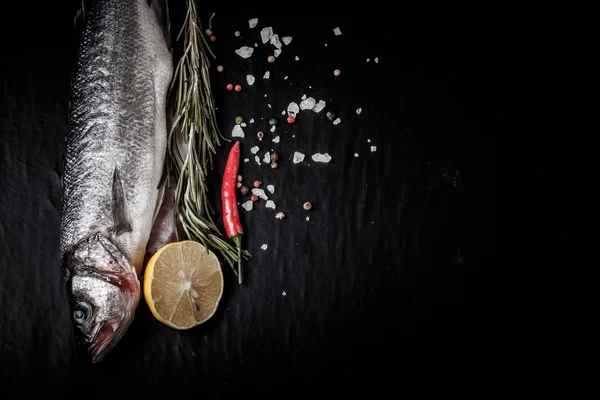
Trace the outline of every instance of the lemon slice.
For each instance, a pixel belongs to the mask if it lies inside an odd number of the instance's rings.
[[[161,322],[170,327],[181,330],[190,329],[208,320],[214,315],[223,293],[223,276],[220,263],[214,252],[208,252],[203,245],[195,241],[186,240],[165,245],[156,252],[149,261],[144,272],[144,297],[153,315]]]

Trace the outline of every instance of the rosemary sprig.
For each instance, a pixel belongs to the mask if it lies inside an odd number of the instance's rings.
[[[170,175],[176,178],[176,186],[174,202],[174,217],[180,221],[187,239],[200,242],[210,251],[218,252],[238,276],[236,266],[242,257],[249,259],[250,255],[246,250],[239,253],[236,246],[225,240],[210,216],[214,212],[207,198],[208,189],[205,182],[207,171],[213,167],[213,156],[222,141],[230,141],[221,135],[216,123],[216,115],[209,75],[210,64],[207,53],[216,58],[204,37],[202,27],[198,18],[195,0],[187,0],[187,14],[176,41],[183,37],[183,54],[176,67],[171,84],[170,93],[175,93],[174,123],[169,133],[163,178],[167,185]],[[187,146],[187,154],[182,155],[177,142],[177,131],[183,134],[184,141]],[[212,21],[213,14],[209,20],[209,29]]]

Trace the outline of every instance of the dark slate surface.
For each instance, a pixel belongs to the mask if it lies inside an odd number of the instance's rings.
[[[0,166],[0,363],[2,383],[49,388],[90,398],[93,393],[117,395],[129,389],[141,395],[165,386],[177,391],[194,388],[197,398],[257,393],[287,396],[317,392],[326,385],[344,394],[363,386],[375,391],[388,386],[396,388],[406,371],[427,378],[442,368],[447,376],[493,376],[496,370],[523,370],[541,345],[534,333],[542,311],[529,306],[548,274],[541,273],[530,282],[528,272],[551,259],[561,261],[561,245],[569,239],[568,220],[559,213],[575,205],[574,184],[566,165],[554,166],[556,147],[571,151],[568,140],[558,144],[543,140],[541,110],[552,103],[553,91],[586,90],[585,64],[570,86],[547,86],[556,65],[541,69],[548,47],[535,28],[516,24],[509,32],[491,24],[409,24],[390,16],[353,17],[333,15],[231,16],[220,10],[213,21],[217,41],[213,47],[226,72],[212,76],[221,129],[228,138],[236,115],[254,119],[242,141],[242,174],[249,183],[256,178],[275,186],[276,211],[265,209],[263,201],[250,213],[240,209],[245,233],[244,245],[256,256],[245,264],[247,282],[241,287],[225,265],[226,289],[217,314],[205,324],[186,332],[171,330],[154,319],[143,302],[126,336],[103,363],[90,367],[76,358],[58,257],[61,158],[66,125],[70,71],[73,61],[72,8],[48,10],[7,14],[21,29],[2,24],[6,46],[2,60]],[[296,124],[289,126],[281,114],[291,100],[298,102],[303,94],[328,101],[323,112],[301,111]],[[265,61],[273,47],[261,44],[258,31],[265,26],[294,39],[273,65]],[[220,148],[209,180],[211,201],[220,220],[219,185],[229,143]],[[251,146],[281,154],[277,170],[254,163]],[[273,144],[266,120],[278,118],[281,143]],[[235,48],[260,43],[248,61],[235,56]],[[316,152],[328,152],[333,158],[329,164],[315,164],[309,156]],[[583,116],[591,107],[573,96],[571,106]],[[308,155],[302,164],[294,165],[290,158],[296,149]],[[336,127],[324,117],[329,109],[343,119]],[[241,94],[224,90],[228,82],[245,86]],[[172,8],[175,30],[182,18],[181,6]],[[36,40],[14,36],[23,32],[42,34]],[[244,83],[248,72],[257,76],[253,88]],[[249,30],[247,20],[258,16],[259,27]],[[281,223],[273,217],[278,210],[288,215]],[[259,128],[267,134],[261,143],[254,135]],[[306,200],[315,206],[309,213],[301,208]],[[272,72],[270,81],[261,79],[266,68]],[[201,9],[204,23],[213,11]],[[333,77],[334,68],[342,69],[341,77]],[[338,25],[344,34],[332,35]]]

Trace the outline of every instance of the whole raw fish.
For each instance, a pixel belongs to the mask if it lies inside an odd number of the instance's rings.
[[[60,248],[76,338],[93,362],[101,361],[124,334],[131,322],[140,299],[140,282],[146,249],[155,219],[160,208],[164,192],[159,186],[166,149],[167,135],[166,103],[168,89],[173,72],[172,57],[170,49],[169,14],[166,0],[96,0],[85,6],[78,22],[82,27],[72,85],[63,180],[63,206]]]

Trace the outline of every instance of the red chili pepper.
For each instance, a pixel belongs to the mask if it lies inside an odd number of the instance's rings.
[[[236,195],[236,188],[240,155],[240,143],[238,140],[230,150],[224,172],[222,182],[222,189],[221,194],[222,202],[223,222],[227,236],[233,240],[238,250],[238,275],[239,283],[242,284],[241,259],[241,236],[243,232],[239,216]]]

